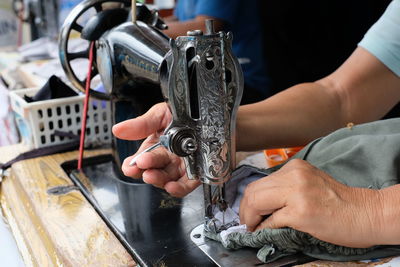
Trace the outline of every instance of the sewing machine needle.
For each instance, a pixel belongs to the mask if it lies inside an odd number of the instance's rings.
[[[162,145],[161,142],[159,142],[147,148],[141,152],[137,155],[130,161],[129,166],[133,166],[135,165],[137,160],[141,155],[145,153],[153,150]]]

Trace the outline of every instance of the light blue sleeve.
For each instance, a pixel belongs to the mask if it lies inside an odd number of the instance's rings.
[[[388,7],[380,19],[372,26],[358,45],[364,48],[376,57],[392,71],[398,76],[400,77],[400,0],[393,0]]]

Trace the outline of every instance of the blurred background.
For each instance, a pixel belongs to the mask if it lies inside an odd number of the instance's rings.
[[[258,101],[277,93],[295,84],[317,80],[334,71],[354,50],[366,31],[383,13],[390,0],[310,0],[306,1],[292,0],[236,0],[232,1],[210,0],[139,0],[149,5],[150,9],[157,9],[170,27],[165,33],[173,37],[185,34],[189,24],[204,15],[218,21],[218,29],[233,31],[234,37],[233,51],[239,59],[245,74],[245,91],[249,96],[248,103]],[[58,34],[66,17],[81,0],[1,0],[0,5],[0,127],[7,129],[0,134],[0,146],[21,141],[20,136],[15,129],[12,109],[8,103],[8,92],[23,88],[42,87],[53,74],[68,84],[58,60]],[[75,61],[76,73],[86,74],[87,59]],[[78,34],[75,43],[71,44],[72,49],[82,47]]]

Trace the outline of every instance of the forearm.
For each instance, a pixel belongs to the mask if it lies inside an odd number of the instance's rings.
[[[334,130],[345,126],[351,122],[357,124],[377,120],[386,114],[400,100],[400,79],[377,59],[364,49],[358,47],[350,58],[335,72],[317,82],[297,85],[264,101],[251,105],[241,107],[238,114],[237,127],[238,150],[251,150],[275,147],[286,147],[304,145],[316,138],[327,134]]]
[[[261,102],[249,105],[241,106],[238,113],[237,124],[237,130],[238,150],[256,150],[277,147],[287,147],[304,145],[316,138],[324,135],[347,124],[344,117],[341,113],[341,103],[339,98],[335,92],[322,83],[308,83],[297,85]]]

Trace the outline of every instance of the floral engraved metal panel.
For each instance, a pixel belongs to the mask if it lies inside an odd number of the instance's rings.
[[[198,179],[207,184],[222,184],[228,179],[235,164],[235,138],[234,134],[235,130],[236,113],[240,102],[243,88],[243,79],[241,69],[236,59],[232,54],[231,45],[232,35],[221,32],[217,34],[178,37],[176,41],[171,41],[171,50],[166,59],[169,76],[168,82],[161,82],[163,91],[173,115],[173,121],[167,130],[184,128],[186,132],[190,129],[196,142],[196,151],[184,157],[189,178]]]

